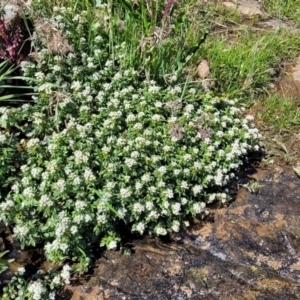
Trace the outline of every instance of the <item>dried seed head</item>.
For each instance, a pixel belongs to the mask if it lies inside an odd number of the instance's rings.
[[[57,54],[64,55],[70,52],[74,52],[74,49],[72,45],[70,45],[67,39],[62,32],[62,31],[55,27],[55,24],[48,20],[38,19],[35,23],[37,38],[41,41],[43,45],[47,47],[49,53],[53,54]]]
[[[210,129],[205,129],[200,127],[196,127],[197,135],[197,136],[203,140],[207,139],[205,138],[210,138],[212,134],[212,130]]]
[[[175,115],[181,110],[182,106],[182,104],[180,100],[172,100],[174,101],[170,101],[166,103],[166,107],[170,109],[173,115]]]
[[[163,13],[162,22],[164,23],[166,19],[170,14],[171,10],[173,6],[177,1],[175,0],[168,0],[165,4],[165,5]]]
[[[175,122],[173,122],[170,127],[171,127],[169,132],[172,139],[172,137],[174,137],[178,140],[182,139],[184,135],[184,130],[180,124],[181,123]]]

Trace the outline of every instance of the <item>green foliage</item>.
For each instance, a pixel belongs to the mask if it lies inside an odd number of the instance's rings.
[[[18,273],[14,276],[13,276],[8,285],[3,288],[3,292],[1,296],[1,300],[54,300],[56,294],[55,290],[61,287],[65,284],[70,284],[70,275],[71,269],[69,265],[65,265],[60,272],[51,270],[46,273],[39,271],[36,275],[34,280],[26,280],[26,276],[23,274],[26,273],[25,268],[20,268]]]
[[[168,82],[170,75],[175,73],[179,78],[183,69],[191,59],[199,50],[200,46],[204,43],[207,33],[208,22],[207,18],[200,18],[196,24],[190,14],[193,9],[194,1],[130,1],[126,0],[118,1],[101,0],[89,1],[73,1],[68,1],[68,9],[63,8],[64,12],[64,21],[69,24],[69,31],[70,37],[78,37],[77,28],[77,23],[82,21],[80,16],[75,13],[79,11],[84,11],[86,15],[87,24],[84,25],[88,32],[87,37],[87,43],[91,46],[88,48],[93,49],[94,33],[96,32],[109,38],[110,53],[114,59],[115,44],[117,48],[122,45],[123,56],[118,58],[124,67],[133,67],[137,70],[141,70],[148,78],[155,79],[160,83]],[[50,18],[55,10],[60,8],[54,6],[59,4],[57,1],[53,0],[46,3],[42,1],[33,1],[33,6],[35,10],[41,10],[43,16]],[[79,45],[81,43],[79,39],[74,38],[72,42]],[[63,5],[67,3],[63,1],[60,4]],[[59,25],[60,19],[56,19]]]
[[[258,115],[268,126],[270,128],[277,132],[282,132],[291,128],[299,128],[300,122],[300,111],[299,106],[296,100],[292,98],[288,98],[277,95],[273,95],[268,97],[258,105]]]
[[[258,142],[259,134],[252,123],[252,116],[240,121],[239,115],[243,111],[236,107],[237,101],[202,93],[198,86],[188,81],[183,84],[178,83],[176,74],[171,74],[166,84],[158,85],[156,81],[144,79],[143,74],[128,66],[124,58],[126,47],[124,43],[115,45],[112,54],[110,37],[97,24],[103,19],[97,12],[81,10],[79,3],[76,9],[55,8],[54,18],[58,23],[58,28],[64,31],[73,47],[73,52],[55,55],[48,51],[42,40],[37,41],[37,49],[41,57],[38,63],[23,62],[22,67],[26,77],[35,78],[36,89],[40,94],[34,98],[34,104],[2,111],[0,120],[6,120],[5,130],[9,135],[21,124],[28,124],[21,127],[26,140],[23,144],[27,160],[21,167],[21,173],[12,186],[10,192],[0,203],[1,214],[0,219],[8,224],[14,224],[14,234],[24,246],[45,242],[45,253],[50,260],[57,262],[70,258],[77,263],[77,269],[86,269],[89,262],[91,243],[98,242],[109,249],[115,249],[121,238],[120,226],[126,227],[130,230],[141,234],[148,232],[158,235],[165,235],[169,232],[176,232],[183,226],[188,226],[187,220],[191,216],[204,217],[207,213],[205,207],[207,203],[217,200],[225,202],[230,198],[226,193],[221,192],[235,174],[247,152],[259,149]]]
[[[275,32],[259,33],[254,33],[244,28],[244,30],[240,30],[236,36],[229,38],[222,37],[210,38],[205,45],[203,55],[210,63],[212,71],[211,75],[215,80],[215,91],[222,92],[233,96],[240,95],[252,95],[266,90],[266,85],[276,73],[276,70],[282,61],[296,56],[298,52],[300,41],[298,36],[284,30]]]
[[[8,82],[14,82],[16,83],[22,80],[24,84],[24,79],[30,79],[23,76],[17,76],[13,73],[19,68],[10,66],[8,61],[4,61],[0,63],[0,104],[15,104],[27,102],[30,102],[30,97],[28,100],[28,96],[34,95],[34,93],[25,93],[24,90],[28,89],[32,91],[32,87],[27,85],[13,84],[8,84]],[[13,90],[21,90],[21,92],[17,94],[16,93],[12,94],[9,92]]]
[[[120,45],[124,42],[123,52],[123,56],[120,60],[124,66],[132,67],[136,69],[143,69],[147,76],[147,79],[153,79],[160,83],[164,82],[169,74],[177,73],[179,77],[182,73],[183,69],[194,55],[199,51],[200,47],[206,39],[208,23],[205,19],[199,19],[197,26],[197,30],[188,16],[189,4],[193,1],[147,1],[141,0],[135,1],[123,0],[121,1],[105,1],[105,4],[98,5],[99,13],[103,15],[106,22],[100,22],[100,26],[107,29],[107,34],[109,38],[110,52],[113,57],[115,45]]]
[[[1,188],[0,193],[0,199],[5,197],[10,188],[11,185],[16,178],[19,165],[24,163],[24,154],[22,151],[19,141],[20,132],[15,132],[15,128],[9,127],[12,129],[9,131],[7,130],[8,122],[8,113],[9,109],[0,107],[1,115],[2,117],[0,121],[0,184]],[[15,125],[18,126],[18,124]]]
[[[299,1],[297,0],[265,0],[263,1],[262,1],[265,8],[270,15],[277,18],[285,20],[293,20],[295,24],[299,27],[300,25],[300,12]]]

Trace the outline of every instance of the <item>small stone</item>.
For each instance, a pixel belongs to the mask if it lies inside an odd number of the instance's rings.
[[[257,15],[264,16],[265,14],[261,9],[260,5],[256,2],[258,1],[250,0],[239,0],[231,2],[224,1],[226,2],[222,2],[223,5],[229,8],[235,9],[236,10],[242,14],[244,15],[251,16]]]
[[[210,67],[209,69],[208,61],[206,60],[202,60],[198,66],[197,69],[197,73],[200,78],[204,79],[208,77],[210,73]]]

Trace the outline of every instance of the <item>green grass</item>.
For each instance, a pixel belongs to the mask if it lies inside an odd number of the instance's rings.
[[[267,84],[278,71],[281,63],[293,59],[299,53],[300,41],[300,37],[292,34],[286,31],[269,32],[259,31],[254,32],[244,27],[240,27],[240,29],[236,30],[236,34],[228,37],[217,35],[211,36],[202,49],[202,57],[208,60],[210,64],[212,72],[211,77],[215,79],[215,88],[217,92],[225,93],[234,96],[252,96],[265,91],[267,88]]]
[[[203,8],[206,13],[210,18],[210,19],[214,25],[222,25],[236,23],[241,23],[243,18],[242,14],[236,10],[228,8],[223,5],[216,3],[205,3],[204,7]]]
[[[296,100],[292,98],[287,98],[274,94],[276,95],[272,95],[264,100],[259,102],[257,110],[258,117],[272,130],[279,132],[289,130],[292,128],[300,128],[300,108]]]
[[[300,5],[299,0],[264,0],[263,2],[263,6],[264,6],[268,14],[269,14],[273,17],[275,17],[284,20],[290,20],[294,21],[297,26],[300,27]]]

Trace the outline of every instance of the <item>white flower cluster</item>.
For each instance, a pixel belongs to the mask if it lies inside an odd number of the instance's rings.
[[[186,83],[186,88],[174,84],[164,89],[153,81],[141,81],[139,72],[118,64],[118,57],[122,54],[123,44],[116,48],[115,58],[110,57],[107,40],[103,37],[92,36],[93,44],[88,46],[85,29],[86,14],[71,15],[67,8],[64,13],[57,9],[56,19],[64,30],[73,35],[74,53],[54,56],[47,51],[40,51],[41,61],[37,64],[32,63],[22,64],[25,76],[34,77],[41,93],[35,100],[36,105],[20,109],[0,110],[0,118],[13,114],[12,120],[23,117],[32,120],[32,128],[25,129],[27,136],[27,163],[21,167],[20,178],[5,201],[0,204],[3,220],[22,220],[22,224],[15,225],[14,233],[25,244],[38,238],[46,240],[45,251],[48,258],[58,261],[70,256],[81,256],[79,249],[86,248],[101,235],[109,249],[117,248],[119,221],[125,222],[133,230],[141,234],[149,232],[161,235],[179,231],[188,215],[206,216],[206,203],[216,201],[227,202],[229,197],[223,190],[243,163],[243,159],[250,150],[258,150],[260,134],[254,126],[251,115],[241,119],[241,109],[236,107],[236,101],[221,98],[217,99],[210,95],[203,94],[191,83]],[[34,234],[28,216],[32,217],[36,223],[44,226],[37,226]],[[6,133],[0,133],[0,144],[6,141]],[[77,30],[70,30],[74,20],[79,23]],[[58,105],[53,105],[53,92]],[[168,79],[171,83],[176,81],[176,77]],[[68,275],[63,275],[64,280],[68,283]],[[14,201],[21,195],[22,201]],[[98,18],[95,23],[103,21]],[[63,13],[64,18],[58,17]]]
[[[42,282],[38,281],[34,281],[34,282],[29,284],[27,289],[31,294],[32,300],[38,300],[42,299],[43,296],[47,291],[46,287],[44,286]]]

